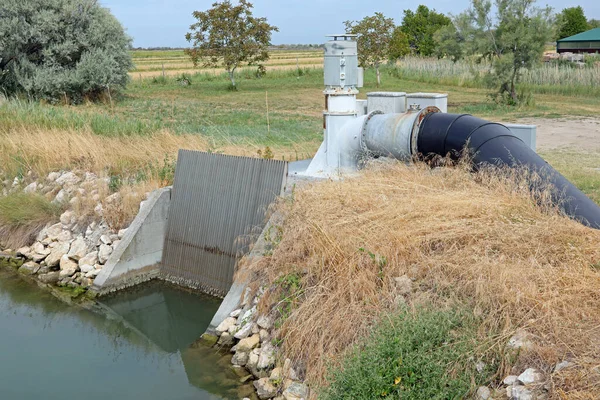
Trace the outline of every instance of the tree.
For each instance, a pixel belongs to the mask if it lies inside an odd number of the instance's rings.
[[[377,78],[377,86],[379,87],[381,81],[379,68],[382,61],[388,59],[390,55],[390,44],[392,40],[395,25],[392,18],[387,18],[381,13],[377,12],[374,16],[368,16],[359,21],[345,21],[346,31],[348,33],[358,35],[359,62],[362,67],[375,67]]]
[[[588,20],[588,27],[591,31],[591,29],[600,28],[600,20],[596,19],[592,19]]]
[[[416,53],[425,56],[431,56],[435,50],[434,33],[442,27],[451,24],[451,20],[445,15],[429,9],[427,6],[419,5],[416,12],[409,10],[405,10],[402,24],[400,30],[406,34],[411,48]]]
[[[589,28],[588,22],[585,16],[583,8],[580,6],[575,7],[566,8],[559,14],[558,19],[559,30],[558,31],[558,39],[569,37],[588,30]]]
[[[495,0],[496,15],[492,17],[492,4],[490,0],[472,0],[472,7],[458,17],[470,23],[461,25],[460,34],[467,39],[467,52],[491,60],[492,68],[487,77],[488,83],[498,89],[495,97],[508,104],[517,105],[520,101],[516,87],[524,69],[530,69],[542,59],[545,43],[553,37],[553,24],[551,8],[538,8],[534,6],[536,0]]]
[[[54,103],[58,101],[79,102],[86,98],[94,100],[104,95],[112,96],[125,87],[128,80],[128,71],[132,66],[130,52],[131,40],[115,17],[95,0],[4,0],[0,9],[0,91],[6,96],[23,94],[33,99],[44,99]]]
[[[388,57],[390,61],[395,61],[409,54],[410,54],[410,46],[407,35],[401,31],[400,27],[396,27],[393,32],[390,44],[389,53],[389,57]]]
[[[186,35],[186,39],[193,43],[193,47],[185,50],[196,66],[200,63],[206,67],[224,67],[230,78],[232,87],[237,88],[234,75],[237,68],[244,64],[249,66],[256,65],[269,59],[268,49],[271,41],[272,32],[279,32],[278,28],[269,24],[265,18],[258,18],[253,16],[252,11],[253,5],[245,0],[240,0],[238,5],[234,5],[228,0],[213,3],[212,8],[205,12],[195,11],[193,15],[197,22],[190,26],[190,31]]]

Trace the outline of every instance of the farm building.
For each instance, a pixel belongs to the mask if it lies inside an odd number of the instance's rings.
[[[570,52],[575,53],[596,53],[600,52],[600,28],[596,28],[573,36],[561,39],[557,41],[557,52],[560,53]]]

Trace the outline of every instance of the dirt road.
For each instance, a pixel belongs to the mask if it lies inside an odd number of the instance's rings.
[[[600,118],[591,118],[584,117],[576,119],[569,119],[561,118],[557,119],[537,118],[528,118],[520,119],[515,123],[537,125],[537,145],[539,151],[563,148],[588,151],[600,151]]]

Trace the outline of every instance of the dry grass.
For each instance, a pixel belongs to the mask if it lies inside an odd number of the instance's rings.
[[[536,339],[533,350],[520,356],[517,368],[535,365],[550,374],[554,363],[568,358],[577,366],[552,375],[552,393],[555,398],[593,398],[600,390],[600,378],[597,368],[600,362],[600,233],[561,216],[551,207],[539,208],[524,185],[515,185],[514,178],[482,172],[475,176],[463,168],[430,169],[421,165],[409,167],[400,163],[385,167],[373,166],[358,178],[310,184],[296,190],[293,201],[282,201],[281,209],[287,216],[283,226],[283,235],[272,255],[247,266],[270,285],[292,275],[299,277],[301,290],[291,296],[294,306],[280,329],[284,353],[307,367],[307,377],[312,384],[323,385],[326,363],[338,361],[346,349],[367,333],[380,317],[393,310],[398,300],[393,278],[407,274],[418,289],[406,298],[410,305],[426,301],[465,304],[484,320],[480,330],[483,350],[501,351],[508,339],[517,329],[524,328]],[[276,291],[268,291],[261,305],[263,311],[282,299]],[[498,373],[499,380],[504,377],[511,365],[502,365]]]

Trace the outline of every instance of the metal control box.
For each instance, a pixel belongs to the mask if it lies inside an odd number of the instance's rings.
[[[340,88],[359,87],[360,77],[358,62],[358,52],[357,48],[356,35],[344,34],[338,35],[328,35],[334,39],[325,43],[324,48],[324,80],[325,86],[329,87]]]

